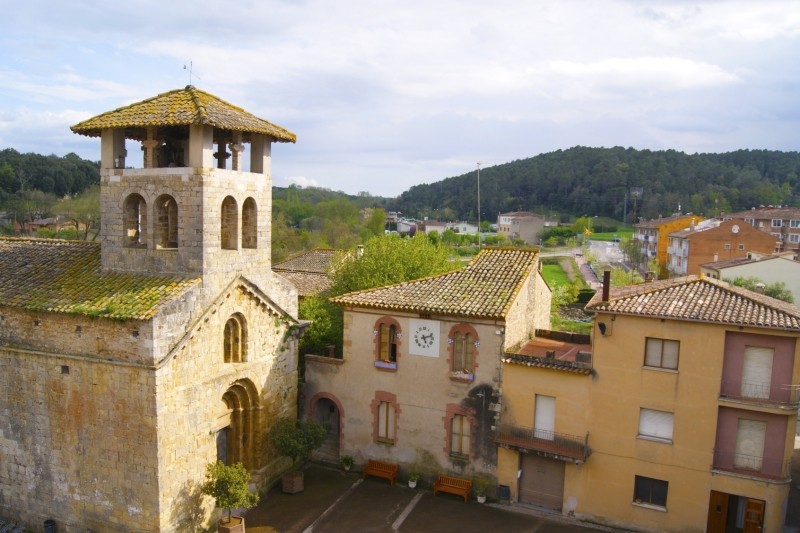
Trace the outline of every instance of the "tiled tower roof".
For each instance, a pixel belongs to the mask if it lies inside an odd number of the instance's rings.
[[[127,138],[144,140],[147,127],[159,127],[201,125],[209,125],[222,130],[243,132],[243,140],[248,141],[248,134],[254,133],[266,135],[278,142],[296,142],[295,134],[281,127],[259,118],[211,94],[189,85],[184,88],[163,93],[148,99],[101,114],[72,126],[71,130],[76,133],[93,137],[99,137],[103,129],[125,129]]]

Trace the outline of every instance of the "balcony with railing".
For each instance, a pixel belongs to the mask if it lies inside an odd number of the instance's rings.
[[[577,461],[585,461],[591,453],[588,443],[588,432],[584,437],[524,427],[508,425],[501,425],[499,434],[496,440],[498,445],[509,448],[527,451],[533,451],[551,458],[572,462]]]
[[[791,461],[782,459],[773,459],[764,457],[728,452],[715,451],[714,456],[713,470],[720,472],[724,472],[782,482],[788,480],[791,476]]]
[[[778,408],[796,410],[800,404],[800,387],[796,385],[776,384],[767,382],[740,380],[721,380],[720,399],[765,405]]]

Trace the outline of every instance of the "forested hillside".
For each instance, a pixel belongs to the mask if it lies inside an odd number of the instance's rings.
[[[36,190],[46,193],[50,193],[58,197],[77,194],[82,192],[92,185],[99,183],[99,164],[82,159],[72,152],[63,157],[52,155],[47,156],[31,153],[22,154],[11,148],[7,148],[0,151],[0,200],[18,192],[28,190]]]
[[[606,216],[621,220],[626,212],[630,221],[634,205],[630,193],[631,187],[642,187],[642,193],[636,204],[636,215],[651,218],[676,212],[680,204],[683,212],[701,213],[710,216],[722,211],[733,212],[761,205],[800,205],[800,153],[759,150],[742,150],[721,154],[687,154],[672,150],[658,151],[612,148],[575,147],[487,168],[481,170],[481,219],[494,220],[499,212],[526,210],[554,214]],[[473,172],[430,184],[413,186],[388,206],[411,216],[425,215],[440,218],[477,219],[477,173]]]

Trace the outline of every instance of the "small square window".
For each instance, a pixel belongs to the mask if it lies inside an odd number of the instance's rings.
[[[743,244],[738,244],[738,250],[743,251],[745,249],[745,245]]]
[[[680,341],[654,338],[646,338],[646,348],[644,365],[648,367],[661,368],[673,370],[677,370],[678,365]]]
[[[724,245],[724,249],[726,250],[730,250],[731,248],[731,244],[729,243],[725,243]]]
[[[665,508],[667,499],[668,485],[668,481],[659,480],[642,476],[635,476],[634,503],[652,505]]]
[[[674,420],[674,413],[641,408],[640,411],[638,436],[670,443],[672,443]]]

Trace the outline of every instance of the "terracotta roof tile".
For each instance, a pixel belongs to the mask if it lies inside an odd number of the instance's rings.
[[[184,88],[160,94],[151,98],[104,113],[79,123],[71,127],[73,132],[97,138],[105,128],[135,130],[151,126],[208,125],[224,130],[263,134],[279,142],[296,142],[296,135],[288,130],[257,117],[236,106],[224,101],[213,95],[189,85]],[[128,138],[139,138],[136,133]]]
[[[137,275],[124,273],[105,273],[101,271],[99,243],[90,242],[26,239],[0,239],[0,305],[22,308],[31,311],[78,314],[111,318],[146,320],[152,318],[163,303],[181,295],[191,288],[200,285],[200,278]]]
[[[591,368],[586,366],[581,365],[572,361],[565,361],[557,359],[549,359],[541,357],[510,354],[505,354],[500,360],[505,364],[512,364],[537,368],[542,368],[555,370],[582,375],[591,375],[593,372]]]
[[[459,270],[431,277],[380,288],[350,293],[331,299],[335,303],[345,306],[467,317],[504,318],[522,285],[538,262],[538,250],[490,248],[482,250],[469,265]]]
[[[275,273],[290,282],[297,290],[299,296],[304,297],[322,293],[330,289],[331,281],[328,275],[307,272],[275,270]]]
[[[800,308],[773,298],[706,277],[688,276],[688,277],[657,281],[611,290],[608,302],[602,302],[602,295],[600,290],[585,307],[587,311],[605,312],[649,317],[785,330],[800,330]]]
[[[299,254],[279,263],[273,265],[273,270],[283,272],[287,271],[325,274],[329,274],[330,265],[336,254],[341,252],[340,250],[332,249],[319,248]]]

